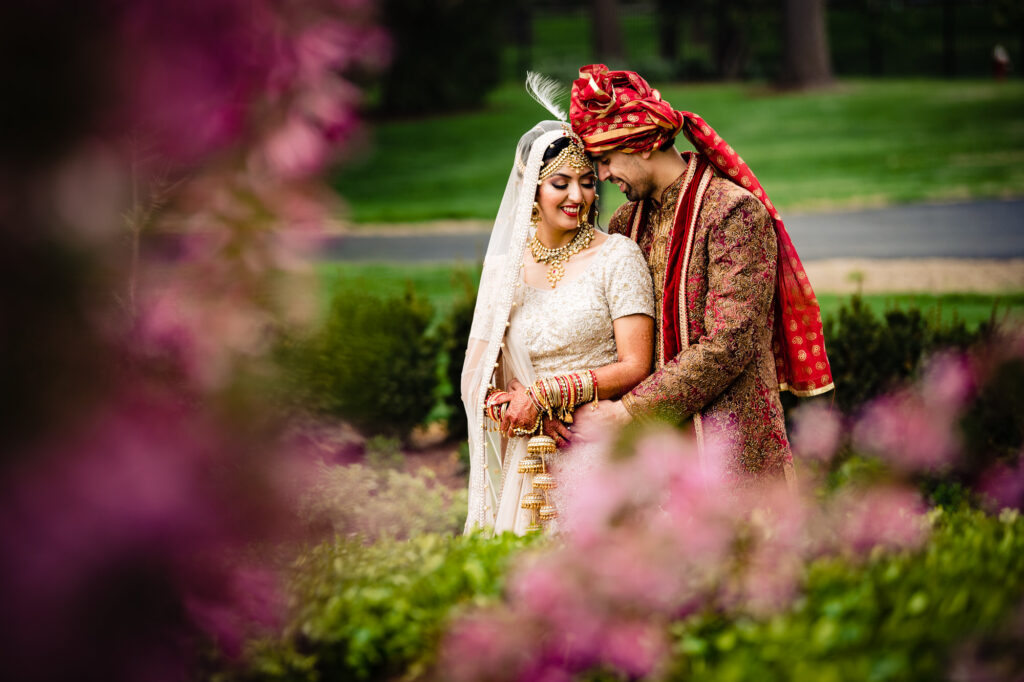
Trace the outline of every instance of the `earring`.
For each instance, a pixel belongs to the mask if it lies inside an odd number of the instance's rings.
[[[595,193],[594,203],[592,204],[593,208],[593,224],[595,227],[598,225],[599,205],[600,195],[597,193]]]
[[[538,222],[540,218],[540,210],[539,203],[535,201],[533,205],[531,216],[531,224],[536,228]]]

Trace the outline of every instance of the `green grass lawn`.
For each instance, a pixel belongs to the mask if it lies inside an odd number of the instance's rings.
[[[320,268],[324,306],[337,291],[350,291],[382,297],[402,295],[409,287],[432,302],[439,318],[445,314],[461,290],[455,267],[440,265],[420,266],[381,264],[322,264]],[[1024,319],[1024,292],[1009,292],[1001,295],[974,294],[870,294],[862,297],[872,310],[879,314],[894,308],[919,307],[926,315],[934,316],[943,321],[962,320],[970,327],[989,319],[995,309],[998,319],[1007,316],[1017,319]],[[837,314],[843,303],[849,300],[848,296],[823,294],[818,296],[823,318],[827,319]],[[469,275],[475,286],[479,277],[479,269],[471,268],[460,271]]]
[[[785,211],[887,204],[900,202],[1024,195],[1024,81],[996,83],[986,80],[846,80],[831,91],[782,95],[763,86],[743,84],[687,85],[655,84],[677,108],[698,112],[728,140],[752,167],[771,197]],[[333,185],[350,205],[350,217],[359,222],[410,222],[441,219],[493,219],[508,176],[518,136],[546,114],[517,84],[507,84],[490,94],[486,108],[479,111],[383,123],[373,129],[370,151],[333,174]],[[601,190],[606,212],[624,201],[616,187],[606,184]]]

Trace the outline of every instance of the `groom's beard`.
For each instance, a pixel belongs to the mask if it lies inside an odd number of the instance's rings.
[[[650,198],[654,198],[656,188],[649,177],[639,180],[634,184],[622,181],[625,187],[625,194],[627,199],[632,202],[635,202]]]

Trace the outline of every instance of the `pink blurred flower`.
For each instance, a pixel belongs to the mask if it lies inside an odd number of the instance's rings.
[[[327,158],[328,144],[322,131],[311,121],[301,114],[292,114],[278,129],[271,133],[264,146],[264,152],[268,166],[275,174],[285,178],[302,177],[310,174],[320,169]]]
[[[668,648],[664,632],[664,627],[656,623],[632,620],[617,620],[608,624],[601,640],[601,657],[604,662],[632,677],[645,677],[653,673],[667,652]]]
[[[998,508],[1012,508],[1019,509],[1024,508],[1024,456],[1018,456],[1017,462],[1011,464],[999,463],[983,474],[979,486],[979,490],[990,498]]]
[[[747,561],[737,585],[726,596],[727,603],[740,610],[756,614],[767,614],[786,608],[796,596],[804,573],[805,557],[799,553],[785,551],[781,548],[770,544],[757,547]]]
[[[864,553],[877,546],[889,549],[915,549],[927,538],[927,522],[924,515],[925,505],[917,493],[905,488],[891,486],[849,492],[839,500],[836,508],[839,537],[844,545],[856,553]]]
[[[868,405],[854,428],[854,441],[857,446],[883,457],[898,468],[908,471],[922,470],[934,471],[949,463],[959,451],[960,443],[956,428],[955,415],[929,404],[913,391],[905,391],[877,399]]]
[[[58,679],[71,663],[102,665],[107,679],[132,679],[122,668],[140,655],[153,656],[149,661],[172,676],[187,664],[178,640],[199,628],[229,644],[255,623],[276,624],[281,604],[269,574],[231,568],[225,558],[266,532],[276,498],[268,487],[257,491],[252,476],[244,483],[220,475],[232,452],[245,451],[254,468],[258,452],[232,439],[189,407],[133,391],[111,406],[97,409],[76,431],[56,435],[21,472],[7,480],[0,506],[0,550],[7,559],[0,571],[0,594],[7,637],[0,650],[17,650],[19,665],[31,666],[32,679]],[[187,615],[173,607],[190,604]],[[19,668],[7,671],[21,680]]]
[[[791,433],[791,442],[794,455],[802,459],[822,461],[829,461],[838,448],[843,429],[842,419],[838,412],[819,402],[815,402],[799,407],[794,414],[794,423]]]
[[[220,649],[229,657],[236,658],[242,654],[244,641],[249,638],[278,627],[282,624],[285,611],[284,594],[280,584],[280,576],[266,569],[242,566],[226,570],[224,577],[214,585],[206,586],[202,593],[193,591],[185,595],[185,606],[194,622],[215,641]]]
[[[256,41],[258,27],[251,23],[250,3],[243,0],[186,1],[170,3],[144,1],[125,4],[121,30],[122,49],[132,57],[122,62],[124,82],[130,104],[124,124],[156,145],[162,154],[177,161],[190,163],[235,141],[244,129],[249,103],[258,91],[272,58],[267,41]]]
[[[538,613],[542,613],[551,606],[564,601],[570,590],[575,587],[573,580],[566,572],[566,567],[557,565],[553,557],[533,557],[515,573],[510,582],[509,592],[519,604],[528,610]]]
[[[482,680],[492,680],[496,682],[520,679],[521,670],[528,664],[531,651],[530,637],[532,632],[526,623],[516,620],[506,611],[498,607],[459,620],[448,630],[441,648],[441,664],[447,678],[456,682]]]
[[[945,414],[952,414],[960,410],[976,392],[976,379],[973,373],[969,359],[966,355],[950,352],[946,352],[932,357],[926,363],[917,389],[925,402]]]
[[[236,360],[246,356],[258,356],[265,352],[269,338],[265,331],[270,320],[266,313],[254,308],[246,301],[224,297],[218,300],[203,299],[202,292],[191,290],[190,286],[175,283],[160,291],[147,292],[140,306],[138,321],[138,349],[143,357],[165,363],[204,388],[215,388],[223,385],[228,378]]]

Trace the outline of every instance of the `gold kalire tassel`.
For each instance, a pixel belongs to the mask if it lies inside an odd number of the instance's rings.
[[[556,481],[553,475],[547,471],[545,457],[556,452],[556,446],[554,440],[545,434],[531,437],[527,444],[527,456],[520,461],[518,472],[525,474],[533,474],[532,483],[534,490],[523,496],[521,507],[532,511],[532,523],[527,527],[527,532],[536,532],[543,529],[543,522],[557,518],[557,511],[548,498],[548,491],[557,487]]]

